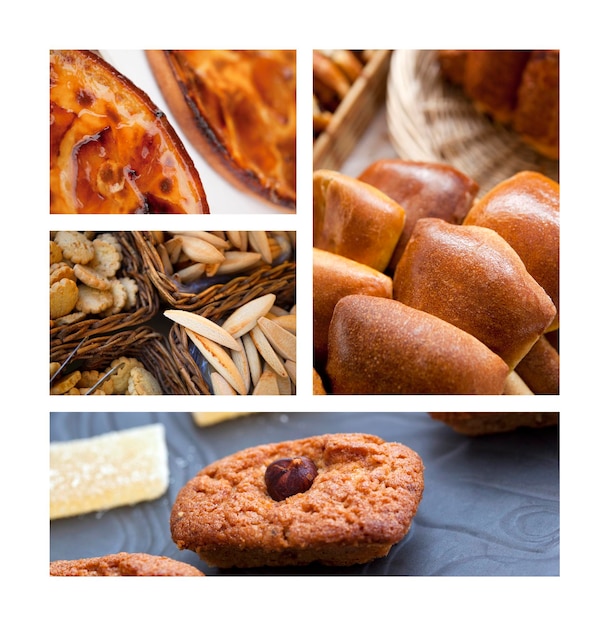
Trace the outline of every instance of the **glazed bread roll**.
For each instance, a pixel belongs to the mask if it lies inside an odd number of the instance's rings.
[[[348,295],[336,304],[329,331],[327,372],[333,394],[501,394],[509,371],[507,364],[476,338],[439,318],[391,299],[365,295]]]
[[[368,266],[339,255],[313,247],[313,332],[315,365],[324,368],[327,357],[327,351],[328,331],[335,305],[343,296],[356,293],[392,298],[392,278]]]
[[[538,395],[555,395],[559,393],[559,385],[560,363],[559,353],[546,337],[546,335],[542,335],[527,354],[520,362],[516,368],[516,372],[533,392]]]
[[[513,369],[554,320],[556,309],[550,298],[529,273],[519,256],[503,238],[493,230],[478,226],[453,225],[436,218],[424,218],[418,221],[394,275],[394,297],[398,301],[436,316],[474,336],[496,353]]]
[[[553,330],[559,327],[559,250],[560,228],[559,201],[559,184],[543,175],[535,172],[525,171],[517,174],[497,185],[480,199],[466,216],[463,223],[467,225],[475,225],[489,228],[500,234],[510,245],[521,258],[527,270],[551,298],[557,310],[555,318],[547,330]]]
[[[382,159],[373,163],[360,174],[359,179],[375,187],[400,204],[405,210],[406,217],[404,227],[389,264],[388,268],[394,272],[417,220],[424,217],[434,217],[443,219],[450,223],[460,224],[470,209],[479,190],[479,185],[468,176],[448,164],[415,162],[398,159]]]
[[[375,187],[359,180],[334,171],[324,169],[315,171],[313,175],[313,208],[314,214],[313,243],[315,247],[347,257],[382,272],[387,268],[402,231],[405,220],[405,211],[400,205]]]

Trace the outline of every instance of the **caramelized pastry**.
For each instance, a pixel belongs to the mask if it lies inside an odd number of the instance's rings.
[[[296,202],[296,52],[291,50],[149,50],[147,55],[150,66],[166,101],[184,133],[212,167],[240,189],[253,194],[275,205],[294,211]]]
[[[209,213],[207,198],[198,174],[184,146],[165,116],[142,90],[92,51],[52,50],[50,54],[50,213],[123,214],[146,213],[164,214],[169,213]]]

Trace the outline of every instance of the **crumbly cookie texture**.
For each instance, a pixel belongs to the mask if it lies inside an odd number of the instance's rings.
[[[169,483],[168,456],[164,426],[160,424],[152,424],[65,442],[50,442],[50,520],[64,518],[160,498],[166,491]]]
[[[345,566],[367,562],[383,556],[408,533],[423,494],[423,463],[417,453],[400,443],[389,443],[373,435],[353,433],[324,435],[249,448],[214,462],[194,477],[179,491],[170,518],[171,537],[179,548],[192,550],[210,565],[221,567],[299,566],[316,562],[332,566]],[[317,474],[306,490],[277,501],[270,496],[265,481],[266,468],[278,459],[305,457],[315,464]]]
[[[204,576],[203,572],[192,566],[164,556],[160,556],[143,553],[133,553],[122,552],[114,554],[71,560],[58,560],[50,563],[50,576]]]

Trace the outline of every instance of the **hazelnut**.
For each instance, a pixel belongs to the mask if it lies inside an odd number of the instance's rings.
[[[307,457],[296,457],[276,460],[267,467],[265,474],[265,483],[269,494],[274,500],[278,501],[283,500],[293,495],[307,491],[311,486],[317,474],[317,469],[314,462]]]

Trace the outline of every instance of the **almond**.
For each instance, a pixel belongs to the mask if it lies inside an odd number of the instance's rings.
[[[219,372],[236,391],[239,395],[247,395],[246,386],[235,364],[223,347],[217,343],[186,328],[186,333],[193,343],[213,368]]]
[[[171,320],[188,329],[219,344],[232,350],[240,350],[240,345],[233,336],[216,323],[194,312],[171,309],[164,311],[164,315]]]
[[[279,375],[284,377],[288,377],[287,371],[286,371],[282,361],[274,350],[270,343],[259,326],[256,326],[250,330],[249,334],[263,360]]]
[[[199,238],[188,235],[180,235],[182,247],[182,252],[194,261],[211,264],[223,262],[225,254],[213,245]]]
[[[276,298],[275,294],[267,294],[267,295],[259,297],[243,305],[234,311],[225,321],[221,327],[236,338],[245,334],[255,327],[258,319],[266,314],[274,304]]]

